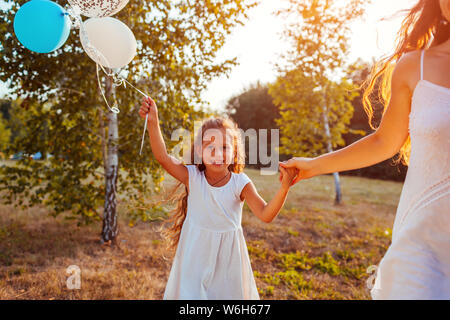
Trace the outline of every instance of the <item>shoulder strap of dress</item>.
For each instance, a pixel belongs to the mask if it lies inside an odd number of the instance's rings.
[[[420,80],[423,80],[423,66],[424,56],[425,50],[422,50],[421,53],[420,68]]]

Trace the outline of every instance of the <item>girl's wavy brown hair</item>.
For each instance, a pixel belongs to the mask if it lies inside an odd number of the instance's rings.
[[[376,100],[382,102],[384,108],[383,115],[390,101],[391,93],[391,79],[395,64],[403,55],[411,51],[424,49],[438,45],[449,39],[450,35],[450,25],[443,15],[438,0],[419,0],[416,5],[409,10],[405,10],[407,13],[398,32],[396,40],[397,45],[393,54],[383,58],[373,66],[371,73],[364,85],[363,104],[365,111],[369,118],[369,123],[372,129],[376,129],[372,123],[373,117],[373,106],[372,97],[378,93]],[[401,162],[405,165],[409,165],[409,161],[411,146],[410,135],[401,148],[395,163]]]
[[[195,138],[195,142],[191,148],[191,164],[194,164],[194,145],[203,145],[203,140],[205,132],[210,129],[225,129],[226,133],[232,135],[233,141],[233,162],[228,166],[229,171],[236,173],[242,173],[245,166],[245,153],[242,142],[240,131],[236,123],[230,118],[211,118],[204,121]],[[175,249],[178,244],[182,227],[186,217],[187,211],[187,207],[188,191],[186,185],[184,187],[182,182],[178,182],[175,186],[169,193],[173,195],[167,200],[176,203],[175,209],[171,212],[172,214],[170,218],[166,220],[164,224],[171,224],[170,226],[162,231],[168,243],[168,249]],[[202,161],[200,164],[195,164],[200,171],[204,171],[206,168]],[[182,193],[176,191],[182,186]]]

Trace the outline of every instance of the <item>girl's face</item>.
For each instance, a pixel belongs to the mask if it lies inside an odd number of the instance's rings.
[[[203,138],[202,149],[202,160],[208,171],[209,170],[218,171],[216,172],[227,170],[228,166],[233,162],[234,155],[233,138],[231,134],[227,133],[225,129],[208,129],[205,133]]]
[[[447,21],[450,21],[450,0],[439,0],[440,4],[440,7],[443,15]]]

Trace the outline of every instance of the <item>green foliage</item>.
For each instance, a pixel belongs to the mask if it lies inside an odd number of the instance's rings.
[[[136,201],[126,201],[128,216],[130,219],[129,226],[133,226],[137,221],[150,222],[163,220],[169,216],[170,207],[169,209],[166,204],[161,201],[150,201],[147,199],[151,199],[151,192],[146,193],[142,194],[139,193]]]
[[[266,259],[267,257],[267,251],[259,245],[257,245],[261,243],[254,241],[250,244],[247,244],[247,248],[250,255],[263,259]]]
[[[306,78],[298,69],[287,72],[283,77],[278,78],[276,82],[270,86],[269,92],[274,98],[275,103],[280,106],[280,117],[276,121],[281,130],[281,142],[280,153],[302,156],[316,156],[326,151],[327,143],[331,142],[333,148],[345,145],[343,134],[349,132],[348,126],[353,114],[353,108],[352,101],[356,95],[355,86],[343,79],[339,83],[328,81],[325,92],[315,90],[314,84],[310,78]],[[323,119],[323,112],[326,112],[330,129],[330,137],[327,136]]]
[[[275,278],[276,277],[280,278],[282,282],[286,284],[289,287],[300,291],[303,289],[312,289],[312,283],[308,281],[305,281],[302,275],[296,271],[294,270],[288,270],[284,272],[279,272],[275,274]]]
[[[307,254],[301,254],[303,253],[296,251],[298,252],[293,253],[289,253],[281,255],[281,260],[280,265],[283,269],[288,270],[296,269],[303,270],[310,270],[312,266],[311,265],[311,261]]]
[[[260,129],[268,129],[277,128],[275,120],[279,115],[278,108],[274,105],[273,100],[268,91],[268,87],[258,82],[250,87],[240,94],[229,99],[226,108],[231,117],[238,123],[239,127],[245,130],[252,128],[257,130]]]
[[[14,100],[2,100],[1,107],[1,111],[4,118],[7,126],[10,131],[10,138],[8,142],[4,147],[4,151],[8,151],[8,144],[16,144],[16,138],[18,140],[26,135],[27,126],[26,124],[31,114],[30,112],[23,112],[24,110],[29,111],[29,106],[28,101],[19,98]],[[12,154],[8,154],[9,157]]]
[[[274,293],[274,287],[272,286],[267,286],[265,290],[262,294],[262,295],[267,296],[272,296]]]
[[[289,234],[295,237],[298,237],[299,236],[299,232],[291,229],[290,227],[287,231],[288,233]]]
[[[300,271],[315,270],[332,276],[353,277],[356,279],[360,279],[368,274],[366,274],[367,265],[363,263],[358,263],[357,265],[351,264],[357,255],[354,252],[346,250],[339,250],[335,253],[339,260],[335,259],[330,252],[324,252],[321,256],[313,257],[309,257],[307,253],[297,251],[292,253],[280,254],[278,258],[280,267],[286,271]],[[364,255],[358,259],[361,260],[365,260]]]
[[[293,253],[281,254],[281,260],[280,265],[286,270],[309,270],[313,268],[324,273],[327,273],[333,276],[341,274],[338,261],[333,258],[329,252],[325,252],[321,257],[309,257],[308,254],[296,251],[298,252]]]
[[[260,292],[263,296],[268,296],[273,295],[275,287],[282,285],[286,286],[294,296],[295,298],[306,297],[309,290],[313,289],[314,286],[312,281],[305,280],[301,273],[296,270],[292,269],[288,269],[288,270],[275,273],[276,274],[264,274],[256,273],[255,276],[261,279],[265,283],[269,284],[264,291]]]
[[[6,190],[5,197],[7,204],[18,198],[18,205],[28,206],[43,203],[51,208],[54,216],[69,210],[84,223],[100,219],[97,209],[104,203],[105,192],[104,187],[105,144],[107,135],[107,109],[99,93],[95,70],[95,63],[83,52],[77,30],[73,30],[65,45],[53,53],[41,54],[30,52],[18,42],[13,32],[13,21],[15,13],[26,0],[6,1],[9,9],[0,9],[0,80],[9,83],[11,94],[20,97],[21,103],[16,127],[23,128],[6,151],[10,154],[39,152],[52,155],[46,161],[34,161],[26,158],[11,166],[3,165],[0,169],[0,190]],[[214,62],[216,52],[222,47],[227,36],[235,26],[246,20],[246,12],[253,4],[246,0],[200,1],[141,0],[129,2],[115,17],[128,25],[135,35],[138,42],[137,56],[121,73],[127,80],[152,96],[158,104],[162,129],[169,151],[176,143],[169,140],[173,130],[181,127],[192,130],[194,120],[204,116],[204,112],[194,110],[194,106],[202,105],[201,93],[210,79],[228,72],[235,63],[235,59],[229,59],[218,63]],[[159,183],[162,170],[153,157],[147,143],[142,156],[138,154],[143,125],[138,113],[142,95],[128,88],[121,87],[116,89],[115,98],[121,111],[118,116],[119,130],[119,176],[117,190],[128,199],[137,199],[137,193],[150,190],[150,183],[143,177],[150,176],[155,184]],[[56,1],[65,6],[66,1]]]
[[[9,144],[10,143],[11,131],[7,126],[7,122],[6,122],[1,114],[0,115],[0,153],[1,153],[3,154],[3,150],[5,150]],[[0,154],[0,160],[2,158]]]
[[[329,252],[325,252],[322,257],[318,257],[313,260],[314,262],[314,267],[321,271],[329,274],[334,276],[339,274],[340,273],[339,266],[338,262],[333,258]]]

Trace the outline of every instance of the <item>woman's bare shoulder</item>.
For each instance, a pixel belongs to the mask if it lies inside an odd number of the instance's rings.
[[[406,85],[412,92],[420,78],[420,59],[421,53],[420,49],[415,51],[412,51],[405,54],[398,60],[395,66],[393,73],[393,85],[404,86]]]

